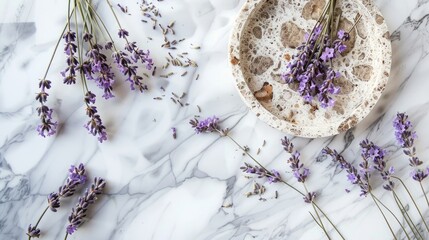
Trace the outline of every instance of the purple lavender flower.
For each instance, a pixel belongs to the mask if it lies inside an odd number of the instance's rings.
[[[86,78],[90,80],[94,80],[99,88],[105,92],[102,96],[106,99],[113,98],[114,96],[112,92],[113,90],[114,78],[114,74],[112,71],[111,65],[107,63],[107,57],[102,52],[103,47],[101,45],[91,42],[92,35],[88,34],[91,37],[88,37],[91,48],[85,55],[89,58],[81,68],[85,74]]]
[[[58,210],[56,209],[60,207],[60,204],[59,197],[58,193],[53,193],[49,194],[47,198],[48,200],[48,205],[51,210],[51,211],[55,212]]]
[[[65,184],[59,187],[58,193],[51,193],[48,197],[48,204],[51,210],[55,212],[56,212],[56,208],[60,208],[60,199],[61,199],[72,196],[75,192],[78,186],[84,184],[86,181],[86,171],[83,164],[82,163],[77,167],[73,166],[72,164],[69,170],[69,174]]]
[[[47,102],[47,98],[49,95],[46,91],[46,90],[51,88],[51,81],[50,81],[46,79],[42,79],[39,83],[40,92],[37,94],[36,99],[40,104],[40,106],[36,108],[36,110],[41,120],[41,124],[37,126],[37,132],[38,130],[40,136],[47,137],[45,136],[50,136],[56,133],[56,129],[58,124],[52,120],[52,116],[53,110],[44,104]]]
[[[257,176],[259,178],[267,178],[268,182],[270,183],[274,183],[282,181],[282,179],[279,172],[273,169],[274,170],[269,171],[264,168],[260,166],[248,164],[249,163],[244,163],[244,166],[240,167],[240,168],[244,173],[253,174]]]
[[[218,118],[215,116],[211,117],[209,117],[205,119],[202,121],[200,121],[197,119],[196,118],[190,121],[191,126],[195,129],[195,131],[197,134],[202,133],[206,133],[210,132],[221,131],[218,125],[219,118]]]
[[[98,139],[100,143],[101,143],[106,140],[107,140],[107,135],[106,128],[103,124],[100,116],[96,107],[88,105],[86,111],[87,116],[91,119],[83,126],[94,136],[98,136]]]
[[[368,180],[368,177],[366,177],[366,171],[359,171],[352,165],[344,159],[344,157],[335,150],[333,150],[328,147],[327,147],[322,150],[323,155],[324,154],[332,157],[333,162],[337,163],[340,167],[341,169],[345,169],[347,173],[347,177],[350,182],[354,185],[358,185],[360,187],[361,191],[361,196],[366,196],[369,192],[370,188]]]
[[[413,126],[411,122],[407,119],[410,117],[404,113],[397,113],[397,115],[393,122],[393,125],[395,129],[395,136],[398,143],[403,148],[403,152],[409,157],[409,165],[415,169],[411,173],[413,179],[420,182],[425,179],[428,175],[428,171],[417,168],[423,164],[423,163],[416,154],[416,149],[414,145],[414,142],[417,137],[416,132],[412,130]]]
[[[308,194],[303,197],[304,201],[307,203],[312,203],[316,197],[318,195],[314,192],[309,192]]]
[[[281,140],[285,151],[291,154],[291,156],[288,160],[288,162],[295,178],[300,182],[304,183],[309,175],[310,173],[309,169],[304,167],[304,165],[300,160],[300,153],[294,149],[294,145],[287,137],[283,137],[285,138]]]
[[[321,32],[321,27],[320,25],[315,28],[310,36],[307,34],[305,38],[305,42],[296,49],[300,51],[292,56],[292,60],[287,66],[286,72],[282,76],[285,82],[289,84],[295,83],[299,83],[298,91],[301,97],[303,97],[305,103],[311,103],[315,97],[319,101],[322,108],[326,108],[334,106],[336,100],[330,96],[339,94],[340,88],[334,84],[334,79],[340,78],[340,74],[332,69],[327,63],[338,56],[346,50],[346,45],[343,43],[349,39],[349,35],[341,29],[338,33],[338,38],[331,45],[331,41],[328,35],[324,36],[320,36]],[[316,45],[317,39],[323,37],[323,42]]]
[[[80,197],[78,202],[75,208],[73,208],[71,213],[68,218],[69,224],[66,228],[67,234],[73,234],[77,229],[80,225],[84,223],[84,219],[89,206],[92,204],[94,204],[97,199],[97,196],[102,193],[106,183],[104,179],[96,177],[93,183],[90,188],[86,190],[84,196]]]
[[[34,226],[33,228],[31,225],[31,223],[29,226],[26,234],[31,238],[39,238],[40,236],[40,229]]]
[[[383,185],[383,188],[389,191],[393,190],[395,185],[393,181],[391,181],[391,176],[392,176],[394,172],[394,167],[390,167],[387,171],[386,168],[386,160],[384,159],[386,155],[386,151],[373,143],[365,139],[360,144],[362,151],[361,149],[361,154],[363,158],[373,162],[373,168],[379,172],[382,178],[385,182],[385,185]]]
[[[128,30],[127,32],[125,29],[119,29],[118,34],[119,37],[122,38],[127,38],[125,37],[129,36]]]
[[[63,82],[68,85],[77,83],[76,82],[76,68],[78,65],[78,61],[74,55],[75,54],[77,49],[77,45],[74,43],[76,40],[76,33],[71,31],[67,31],[63,36],[63,39],[66,41],[64,51],[68,57],[66,61],[67,63],[67,67],[65,70],[61,72],[61,74],[64,78]]]
[[[137,75],[137,66],[132,65],[132,62],[128,54],[122,51],[117,51],[112,54],[112,58],[114,59],[114,63],[118,66],[117,67],[122,74],[127,77],[126,81],[130,82],[130,86],[131,90],[136,90],[136,86],[140,92],[142,92],[148,89],[146,85],[144,85],[142,81],[143,79],[141,76]]]

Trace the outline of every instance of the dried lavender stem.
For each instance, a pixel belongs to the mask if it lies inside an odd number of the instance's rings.
[[[429,202],[426,192],[425,192],[422,184],[420,180],[419,184],[423,193],[423,194],[425,197],[426,201],[429,207]]]
[[[406,191],[411,199],[419,214],[428,232],[429,232],[429,228],[423,216],[423,214],[422,214],[420,209],[416,203],[413,197],[408,188],[405,184],[400,178],[395,176],[390,176],[393,178],[398,180],[404,187]]]
[[[86,2],[87,6],[89,6],[93,12],[100,21],[103,27],[108,35],[110,39],[113,44],[113,49],[114,47],[115,51],[117,51],[114,41],[111,35],[106,26],[102,20],[101,17],[92,6],[88,1],[89,0],[83,0]],[[110,4],[109,6],[111,6]]]
[[[328,239],[331,239],[324,225],[318,212],[315,207],[314,202],[313,198],[312,200],[311,198],[311,204],[315,213],[316,213],[318,219],[320,224],[321,229],[323,230]],[[305,184],[303,183],[304,188],[307,194],[309,194],[309,192]]]
[[[404,206],[395,191],[392,191],[392,194],[398,207],[403,215],[404,218],[414,235],[417,239],[417,235],[418,234],[422,240],[423,239],[424,239],[418,230],[418,229],[410,217]],[[406,234],[408,239],[410,239],[405,229],[404,228],[404,233]],[[416,231],[418,233],[416,235]]]
[[[48,66],[44,75],[43,79],[46,79],[48,73],[52,64],[54,58],[56,54],[59,44],[60,43],[63,36],[67,28],[67,24],[66,24],[55,46],[54,51],[49,62]],[[75,10],[74,8],[71,12],[72,15]],[[71,15],[69,15],[68,18],[69,20],[71,17]]]
[[[395,234],[384,213],[377,202],[374,195],[373,195],[371,191],[369,192],[372,198],[372,199],[376,205],[378,209],[382,215],[394,239],[397,240],[397,238]],[[388,208],[386,207],[385,207],[386,209]]]
[[[228,134],[225,135],[219,130],[216,131],[222,136],[226,136],[227,137],[247,155],[257,164],[269,174],[270,176],[274,177],[276,176],[271,175],[271,171],[269,171],[247,151],[245,151],[244,147],[243,147],[233,138]],[[315,202],[314,201],[314,206],[324,215],[329,222],[334,228],[341,237],[343,239],[345,239],[335,225]],[[281,179],[280,181],[297,192],[303,196],[305,196],[305,194],[301,191],[296,188],[285,181],[286,180]]]
[[[47,206],[39,218],[34,227],[35,228],[37,228],[41,220],[42,219],[49,208],[49,206]],[[29,240],[33,237],[29,236],[28,239]]]

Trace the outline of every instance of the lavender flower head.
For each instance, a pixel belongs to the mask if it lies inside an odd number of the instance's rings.
[[[338,164],[339,165],[341,169],[345,169],[347,173],[347,178],[353,185],[357,185],[360,187],[361,191],[361,196],[365,196],[369,193],[370,187],[369,189],[369,184],[367,180],[367,177],[365,177],[366,173],[365,171],[359,171],[350,163],[345,160],[344,157],[335,150],[328,148],[330,147],[325,147],[322,151],[323,154],[327,155],[332,157],[333,162]],[[346,191],[348,191],[347,188]]]
[[[257,176],[259,178],[265,178],[267,179],[269,183],[274,183],[282,181],[282,179],[279,172],[274,169],[270,171],[269,171],[264,168],[260,166],[248,164],[249,163],[244,163],[244,166],[240,167],[240,168],[244,173],[253,174]]]
[[[63,36],[63,39],[66,41],[64,51],[67,56],[68,56],[66,61],[67,63],[67,67],[63,72],[62,70],[61,75],[64,77],[63,82],[68,85],[77,83],[76,82],[76,68],[78,65],[78,61],[74,55],[76,53],[77,49],[77,45],[75,44],[76,38],[76,33],[71,31],[67,31]]]
[[[69,170],[69,174],[65,184],[60,187],[59,188],[58,193],[52,193],[48,195],[48,205],[50,209],[54,212],[58,211],[57,210],[60,206],[60,199],[72,196],[75,192],[78,186],[83,184],[86,182],[86,178],[87,178],[85,169],[83,164],[81,164],[77,167],[76,168],[73,164]]]
[[[219,118],[218,118],[215,116],[211,117],[209,117],[201,121],[200,121],[197,119],[196,118],[190,121],[191,126],[195,129],[196,134],[205,133],[219,131],[221,131],[219,125],[218,127]]]
[[[385,182],[385,185],[383,185],[383,188],[389,191],[393,190],[395,185],[393,181],[392,182],[391,177],[394,173],[394,169],[395,168],[391,167],[387,170],[386,169],[386,159],[385,161],[386,152],[385,150],[366,139],[360,143],[361,149],[361,155],[363,158],[373,162],[373,168],[379,172],[382,178]]]
[[[417,137],[416,131],[412,131],[413,124],[408,120],[408,116],[404,113],[397,113],[397,115],[393,122],[393,125],[395,129],[395,136],[398,143],[403,149],[403,151],[409,158],[409,164],[413,167],[417,167],[424,163],[416,156],[416,150],[414,146],[414,142]]]
[[[89,104],[94,104],[96,100],[96,95],[91,92],[90,91],[85,94],[85,102],[87,105],[86,112],[87,116],[91,119],[83,126],[88,130],[88,132],[94,136],[98,136],[98,139],[100,143],[101,143],[106,140],[107,140],[107,135],[106,128],[103,123],[99,114],[96,106]]]
[[[350,37],[348,33],[343,30],[338,31],[337,36],[338,38],[332,42],[329,35],[321,36],[322,29],[320,25],[315,27],[311,34],[305,34],[305,42],[298,46],[298,53],[292,56],[292,60],[287,66],[286,72],[282,76],[285,82],[289,84],[298,83],[298,91],[306,103],[312,103],[313,99],[315,98],[319,101],[322,108],[326,108],[334,106],[336,100],[331,97],[340,93],[340,89],[333,81],[341,76],[341,74],[333,69],[329,63],[346,50],[346,46],[344,42],[348,41]],[[318,43],[319,38],[323,39],[321,43]]]
[[[44,104],[47,102],[48,95],[47,90],[51,88],[51,81],[46,79],[42,79],[39,83],[40,92],[36,95],[36,100],[40,102],[40,106],[36,108],[36,110],[41,121],[41,124],[37,126],[36,130],[38,131],[39,135],[44,137],[49,136],[50,136],[56,133],[56,130],[58,123],[53,121],[52,115],[53,111],[53,110]]]
[[[31,225],[31,223],[29,226],[26,234],[31,238],[39,238],[40,236],[40,229],[38,229],[38,228],[34,226],[33,228]]]
[[[309,169],[304,167],[304,165],[300,160],[300,153],[294,149],[294,145],[287,137],[283,137],[285,138],[281,140],[285,151],[291,154],[291,156],[288,160],[288,162],[295,178],[300,182],[304,183],[309,175],[310,173]]]
[[[413,147],[415,138],[417,138],[416,132],[411,130],[413,126],[412,123],[408,120],[408,116],[404,113],[397,113],[397,115],[393,122],[393,125],[395,129],[395,136],[398,143],[399,144],[400,144],[402,148],[411,148]]]
[[[78,203],[75,208],[73,208],[71,213],[68,218],[69,224],[66,228],[67,234],[73,234],[77,229],[80,225],[84,223],[84,218],[86,217],[86,213],[90,205],[95,203],[98,195],[102,194],[104,188],[106,183],[104,179],[96,177],[93,183],[90,188],[86,190],[84,196],[80,197]]]

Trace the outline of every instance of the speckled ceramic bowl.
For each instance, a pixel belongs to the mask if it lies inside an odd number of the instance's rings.
[[[230,41],[229,54],[232,71],[236,81],[236,85],[243,99],[259,118],[275,128],[293,135],[312,138],[330,136],[343,132],[351,128],[368,115],[382,94],[389,77],[391,62],[391,46],[387,27],[381,14],[371,0],[339,0],[338,7],[342,9],[341,29],[350,30],[355,23],[355,19],[361,14],[361,19],[351,33],[351,40],[347,43],[348,47],[345,53],[334,61],[335,69],[339,70],[343,76],[336,82],[341,88],[341,94],[335,97],[337,102],[334,107],[327,109],[321,108],[317,102],[310,104],[305,104],[296,90],[296,86],[285,84],[281,77],[291,56],[296,52],[296,48],[304,38],[304,33],[311,30],[320,14],[326,0],[248,0],[244,5],[236,21]]]

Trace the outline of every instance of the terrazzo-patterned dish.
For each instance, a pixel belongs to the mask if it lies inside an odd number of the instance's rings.
[[[316,101],[311,104],[305,104],[296,90],[297,86],[285,84],[281,77],[291,56],[298,50],[294,49],[303,41],[305,32],[310,32],[322,10],[326,0],[248,0],[244,5],[238,17],[230,40],[229,55],[232,71],[236,81],[236,85],[243,99],[259,118],[273,127],[292,135],[312,138],[330,136],[343,132],[353,127],[369,113],[380,97],[388,81],[391,64],[391,48],[388,29],[380,12],[371,0],[339,0],[337,6],[343,10],[339,28],[347,31],[351,29],[360,14],[361,18],[351,33],[351,38],[347,45],[347,51],[333,62],[335,68],[341,72],[342,76],[337,82],[341,89],[341,93],[336,96],[337,101],[334,107],[326,109],[321,108]]]

